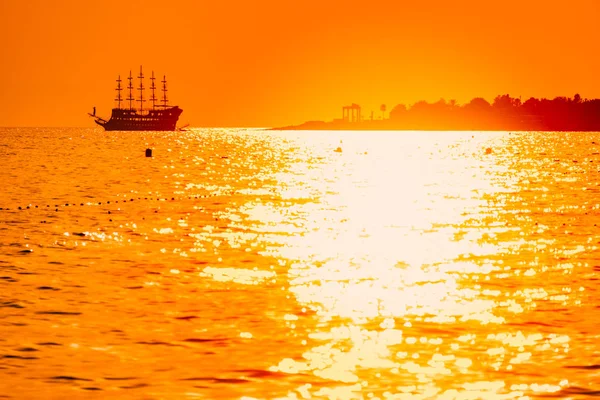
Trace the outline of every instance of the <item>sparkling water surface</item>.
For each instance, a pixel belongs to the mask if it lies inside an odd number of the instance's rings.
[[[105,132],[95,129],[63,129],[1,128],[0,139],[0,399],[46,398],[245,399],[458,399],[587,398],[600,395],[600,232],[600,133],[494,132],[280,132],[245,129],[193,129],[187,132]],[[153,148],[153,158],[145,158],[145,148]]]

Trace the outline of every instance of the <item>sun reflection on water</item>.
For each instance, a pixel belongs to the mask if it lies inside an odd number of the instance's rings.
[[[343,139],[342,152],[333,151],[335,144],[324,139],[303,144],[313,145],[305,162],[294,162],[288,170],[277,173],[273,190],[282,202],[248,201],[231,220],[254,221],[253,229],[266,244],[263,254],[283,260],[288,269],[289,292],[320,321],[307,332],[306,351],[297,357],[283,359],[270,370],[291,374],[309,374],[342,385],[318,389],[304,386],[296,390],[301,397],[316,396],[335,398],[414,398],[488,398],[507,399],[526,398],[525,393],[555,393],[569,384],[558,378],[541,383],[508,385],[499,374],[497,380],[484,379],[529,363],[535,352],[568,352],[569,336],[539,333],[524,335],[521,331],[502,327],[536,305],[536,301],[550,298],[543,288],[534,287],[515,290],[510,282],[521,277],[532,279],[550,269],[568,270],[566,263],[542,267],[534,261],[524,267],[514,258],[533,245],[535,252],[556,245],[551,236],[529,239],[529,235],[542,234],[548,227],[528,219],[527,202],[514,206],[524,179],[534,180],[506,162],[511,140],[505,133],[471,136],[448,133],[419,133],[419,141],[412,141],[408,136],[379,138],[377,147],[365,145],[364,139],[352,136]],[[551,296],[552,301],[569,301],[569,293]],[[563,257],[584,249],[559,249]],[[531,190],[545,193],[549,189],[532,185]],[[490,146],[496,149],[493,156],[482,151]],[[378,389],[368,389],[376,381]]]
[[[33,205],[46,198],[56,198],[57,210],[26,209],[6,212],[0,282],[4,294],[0,359],[9,379],[0,379],[0,388],[17,385],[33,398],[53,390],[61,397],[87,398],[87,387],[123,396],[134,392],[143,397],[394,399],[460,399],[577,398],[596,395],[598,339],[597,328],[599,238],[598,167],[600,159],[593,134],[485,132],[284,132],[225,130],[192,130],[176,134],[98,135],[93,144],[104,150],[95,154],[104,161],[91,169],[77,169],[89,161],[89,140],[64,150],[58,140],[44,162],[62,174],[31,176],[45,192],[28,200]],[[131,151],[152,140],[157,143],[153,159],[131,157]],[[10,168],[20,171],[30,160],[7,157]],[[24,197],[29,191],[14,185],[10,197]],[[73,198],[71,181],[81,184]],[[119,384],[118,377],[134,380]]]

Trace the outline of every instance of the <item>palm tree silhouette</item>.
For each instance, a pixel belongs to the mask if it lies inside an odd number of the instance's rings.
[[[385,117],[386,105],[384,104],[383,103],[380,107],[380,109],[382,112],[382,121]]]

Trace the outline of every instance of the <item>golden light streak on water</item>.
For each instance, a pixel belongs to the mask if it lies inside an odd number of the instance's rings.
[[[275,132],[244,130],[193,130],[185,134],[122,133],[58,130],[4,130],[2,153],[7,162],[0,177],[8,189],[0,213],[5,222],[0,241],[3,338],[0,342],[0,392],[34,398],[50,392],[61,398],[88,398],[93,392],[108,397],[189,398],[517,399],[550,396],[581,398],[597,395],[598,363],[598,246],[598,153],[594,133],[425,132]],[[154,159],[141,156],[148,145],[154,148]]]

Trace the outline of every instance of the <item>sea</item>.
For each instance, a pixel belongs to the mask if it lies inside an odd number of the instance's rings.
[[[190,129],[184,132],[107,132],[92,128],[1,128],[0,143],[0,399],[584,399],[600,395],[600,132],[275,131],[258,129]]]

